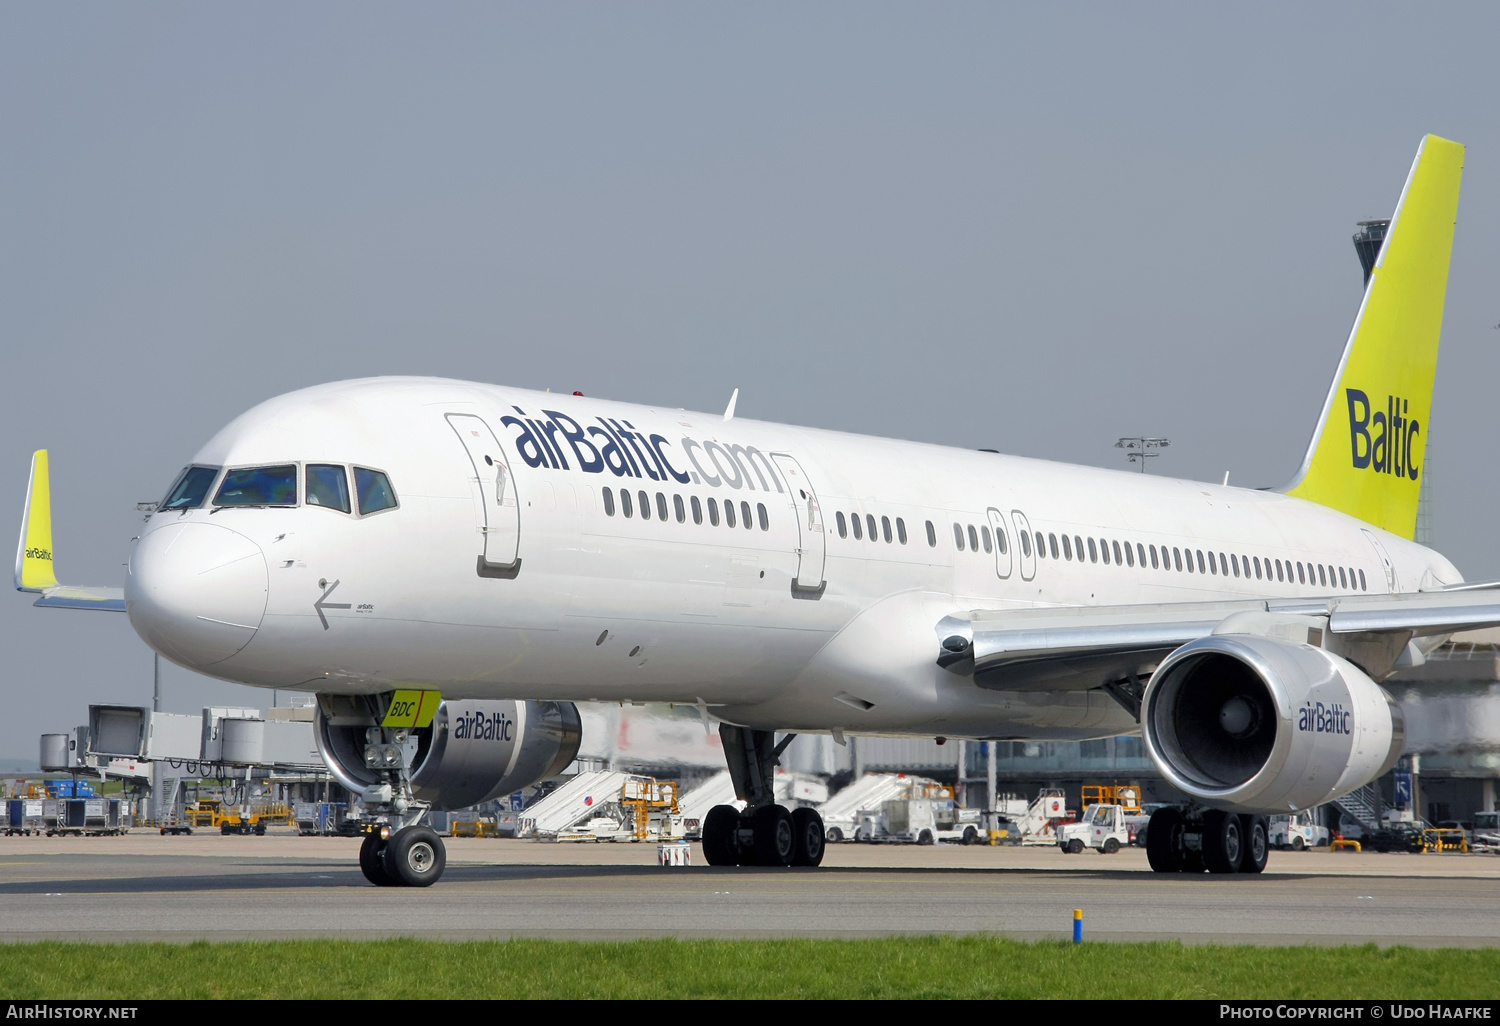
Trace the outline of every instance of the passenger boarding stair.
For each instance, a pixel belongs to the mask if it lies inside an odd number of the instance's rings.
[[[1055,823],[1066,817],[1066,803],[1063,790],[1053,788],[1043,788],[1038,797],[1029,807],[1026,814],[1016,825],[1020,828],[1022,845],[1049,845],[1057,843]]]
[[[598,770],[579,774],[524,811],[519,818],[517,837],[552,837],[604,811],[606,807],[618,808],[624,783],[634,775],[611,770]]]
[[[1381,830],[1382,826],[1376,802],[1375,784],[1371,783],[1333,801],[1342,814],[1347,814],[1357,820],[1367,836],[1372,836]]]
[[[862,810],[878,809],[884,801],[903,796],[908,785],[919,779],[892,773],[864,775],[835,794],[817,809],[824,822],[827,839],[832,842],[855,839],[859,824],[859,815]]]

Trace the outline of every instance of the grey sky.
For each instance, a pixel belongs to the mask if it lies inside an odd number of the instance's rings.
[[[58,568],[69,583],[118,584],[140,500],[156,499],[197,447],[227,420],[264,398],[315,382],[377,373],[437,374],[714,410],[739,386],[741,415],[1119,467],[1116,436],[1150,432],[1174,439],[1155,473],[1280,486],[1298,464],[1360,297],[1353,222],[1390,213],[1421,134],[1432,131],[1469,145],[1432,429],[1437,544],[1472,578],[1500,577],[1491,387],[1497,379],[1500,116],[1495,5],[1256,5],[1253,19],[1222,5],[854,4],[10,4],[0,7],[0,370],[0,511],[18,523],[31,450],[51,448]],[[9,715],[0,724],[0,756],[35,758],[37,734],[81,722],[88,701],[150,701],[150,654],[121,616],[37,610],[15,593],[0,608]],[[169,707],[190,712],[211,701],[265,705],[266,694],[168,671]]]

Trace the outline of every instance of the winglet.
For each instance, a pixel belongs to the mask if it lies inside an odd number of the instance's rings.
[[[735,388],[729,401],[723,416],[723,420],[727,422],[733,419],[738,396],[738,388]]]
[[[15,586],[20,591],[41,592],[59,585],[54,570],[48,463],[48,451],[44,449],[34,452],[15,566]]]

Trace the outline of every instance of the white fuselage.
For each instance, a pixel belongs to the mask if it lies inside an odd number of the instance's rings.
[[[155,512],[133,551],[126,593],[133,625],[163,655],[210,675],[263,687],[362,693],[419,685],[455,698],[660,701],[706,706],[717,717],[757,728],[1005,738],[1077,738],[1135,731],[1135,721],[1099,690],[1012,692],[989,691],[937,665],[939,620],[974,609],[1112,605],[1411,591],[1461,578],[1440,554],[1321,507],[1279,494],[703,414],[446,380],[388,378],[335,383],[280,396],[235,419],[200,451],[194,463],[219,467],[321,463],[375,468],[388,475],[399,505],[366,517],[311,505],[215,508]],[[1343,582],[1304,581],[1317,567]]]

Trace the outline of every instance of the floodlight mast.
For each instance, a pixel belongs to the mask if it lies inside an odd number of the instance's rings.
[[[1147,459],[1162,455],[1158,450],[1167,447],[1171,444],[1169,438],[1137,436],[1135,437],[1120,437],[1114,447],[1127,450],[1127,458],[1130,462],[1139,464],[1141,473],[1145,472]]]

